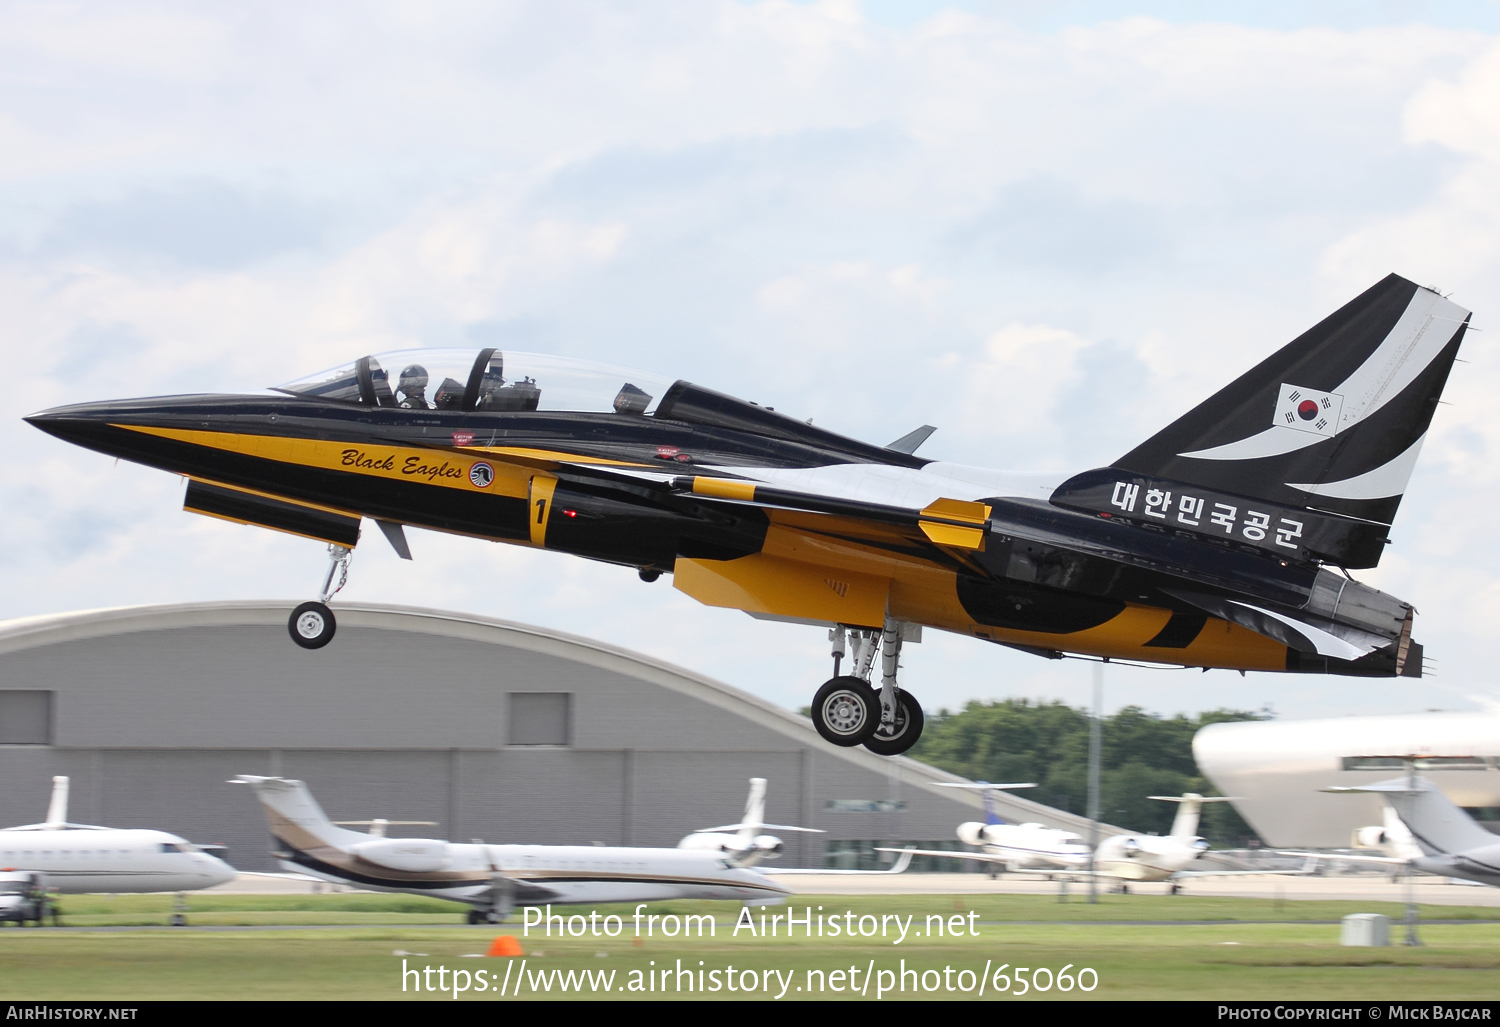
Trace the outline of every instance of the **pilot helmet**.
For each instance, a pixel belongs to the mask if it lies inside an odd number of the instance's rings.
[[[428,382],[428,374],[426,368],[417,364],[412,364],[404,368],[400,373],[400,383],[399,387],[403,392],[409,389],[424,390]]]

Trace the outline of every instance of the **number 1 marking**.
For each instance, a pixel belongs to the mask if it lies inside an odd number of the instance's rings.
[[[544,523],[544,516],[547,499],[538,499],[536,502],[538,512],[537,514],[536,523],[540,524]]]

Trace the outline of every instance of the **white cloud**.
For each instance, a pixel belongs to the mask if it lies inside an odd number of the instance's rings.
[[[1058,393],[1077,378],[1079,359],[1090,343],[1074,333],[1048,325],[1011,322],[989,335],[978,358],[960,368],[964,383],[959,406],[959,423],[952,427],[973,434],[1000,434],[1043,435],[1062,419],[1076,419],[1081,412],[1058,409]]]
[[[631,8],[551,1],[513,3],[6,7],[0,30],[0,351],[26,384],[22,407],[163,391],[256,389],[369,351],[488,338],[678,373],[882,443],[925,421],[941,428],[923,453],[972,463],[1079,469],[1108,461],[1391,270],[1443,285],[1483,315],[1496,309],[1497,46],[1480,34],[1425,27],[1287,31],[1134,19],[1037,34],[982,15],[944,11],[903,32],[868,22],[855,2],[671,2]],[[112,603],[309,593],[322,560],[316,545],[181,515],[179,481],[65,447],[12,419],[0,424],[0,443],[33,471],[22,498],[6,504],[8,615]],[[643,587],[629,571],[420,533],[414,565],[362,545],[349,594],[528,618],[676,659],[792,705],[821,678],[824,643],[812,633],[699,607],[661,583]],[[1421,637],[1444,655],[1444,677],[1485,674],[1497,557],[1469,508],[1493,509],[1500,422],[1490,411],[1500,372],[1477,335],[1435,426],[1379,582],[1422,608]],[[209,182],[270,218],[282,201],[310,226],[294,247],[240,247],[234,266],[192,262],[245,221],[184,221],[178,259],[86,244],[89,217],[159,216],[145,200]],[[1411,705],[1409,686],[1120,673],[1117,697],[1175,710],[1234,704],[1333,714],[1356,693],[1374,709]],[[1088,675],[969,640],[939,638],[908,658],[913,685],[935,705],[1020,691],[1080,697]]]

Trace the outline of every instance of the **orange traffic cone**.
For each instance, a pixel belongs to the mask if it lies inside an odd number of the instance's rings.
[[[495,937],[484,955],[491,957],[512,957],[525,955],[524,949],[516,937],[512,935],[504,935]]]

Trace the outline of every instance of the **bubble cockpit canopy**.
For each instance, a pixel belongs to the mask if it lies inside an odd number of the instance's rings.
[[[353,362],[276,387],[274,391],[340,402],[392,408],[467,411],[588,411],[640,415],[651,413],[674,379],[599,363],[550,355],[488,349],[417,349],[364,356]]]

